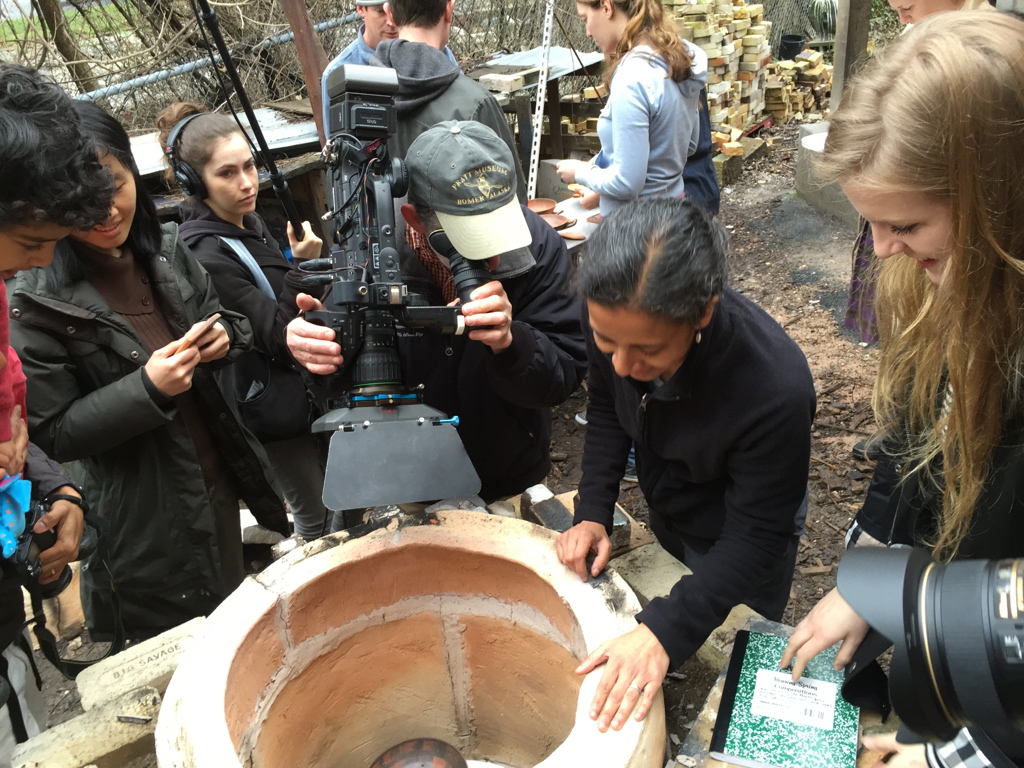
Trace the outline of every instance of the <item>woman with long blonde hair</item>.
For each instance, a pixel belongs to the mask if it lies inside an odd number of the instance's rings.
[[[857,78],[833,118],[820,172],[827,179],[836,180],[872,228],[877,255],[883,260],[878,301],[882,349],[873,401],[878,429],[891,437],[851,536],[855,544],[928,546],[940,560],[1024,556],[1024,197],[1019,188],[1024,175],[1024,21],[985,11],[934,15],[892,45],[878,63]],[[799,675],[810,658],[840,640],[837,668],[849,662],[869,627],[834,590],[797,626],[782,662]]]
[[[577,182],[600,197],[601,214],[606,216],[620,206],[640,196],[682,197],[684,190],[683,170],[689,156],[696,150],[699,137],[698,102],[707,73],[707,57],[702,50],[681,40],[672,21],[665,16],[660,0],[578,0],[577,11],[586,28],[586,33],[605,55],[606,68],[604,77],[611,92],[597,124],[602,150],[592,161],[562,160],[556,169],[565,183]],[[597,201],[590,195],[584,197],[585,207],[594,207]]]

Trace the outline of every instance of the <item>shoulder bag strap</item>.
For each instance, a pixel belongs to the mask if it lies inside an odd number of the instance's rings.
[[[276,302],[278,298],[265,275],[250,252],[245,247],[239,239],[223,237],[218,238],[235,252],[244,265],[249,269],[260,291]]]

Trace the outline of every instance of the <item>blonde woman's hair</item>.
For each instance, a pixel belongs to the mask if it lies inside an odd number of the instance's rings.
[[[1024,22],[999,13],[977,12],[934,14],[890,46],[879,61],[856,79],[833,117],[820,170],[821,176],[883,193],[927,194],[948,205],[951,213],[951,246],[941,284],[936,287],[910,258],[888,258],[881,271],[877,303],[882,348],[873,404],[879,429],[911,438],[907,473],[922,472],[942,490],[942,518],[932,546],[936,556],[952,560],[968,532],[1005,426],[1024,415],[1024,68]]]
[[[605,82],[610,83],[615,70],[625,55],[637,45],[648,44],[666,63],[669,73],[668,77],[677,82],[685,81],[692,76],[692,58],[680,38],[672,21],[665,16],[660,0],[607,0],[620,12],[624,13],[628,19],[626,27],[615,52],[606,57],[607,66],[604,75]],[[601,0],[580,0],[580,4],[595,8],[600,8]]]

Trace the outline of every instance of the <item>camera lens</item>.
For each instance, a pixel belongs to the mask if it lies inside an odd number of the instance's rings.
[[[73,574],[70,566],[64,566],[60,575],[55,581],[40,585],[40,594],[43,599],[48,599],[56,597],[64,591],[70,584],[73,578]]]
[[[352,373],[352,385],[356,388],[382,384],[397,385],[401,380],[401,367],[396,348],[396,333],[394,317],[388,311],[368,310],[365,317],[364,332],[364,342],[361,350],[353,364]]]
[[[920,607],[918,622],[921,639],[921,658],[918,665],[923,666],[932,689],[928,696],[946,721],[957,727],[980,725],[1013,728],[1024,726],[1024,580],[1024,559],[995,561],[975,560],[952,563],[946,566],[932,563],[921,573],[918,590]]]
[[[841,595],[876,631],[894,643],[889,688],[893,708],[906,726],[923,740],[950,741],[962,727],[978,726],[998,742],[1009,737],[1019,752],[1024,746],[1021,736],[1024,725],[1024,559],[988,560],[964,560],[945,565],[935,562],[924,549],[859,547],[846,552],[836,581]],[[901,585],[901,591],[892,590],[893,585]]]

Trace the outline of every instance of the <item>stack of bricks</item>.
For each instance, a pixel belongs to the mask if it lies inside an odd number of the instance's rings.
[[[680,35],[705,51],[709,58],[707,82],[709,113],[713,129],[720,133],[730,134],[735,130],[744,130],[762,119],[765,108],[765,87],[767,80],[767,68],[771,61],[769,39],[771,23],[763,20],[763,5],[749,4],[744,0],[717,0],[707,3],[688,3],[683,0],[663,0],[667,13],[673,17]]]
[[[832,66],[824,64],[821,51],[805,50],[792,60],[779,61],[770,65],[768,78],[765,87],[766,106],[778,124],[783,124],[793,117],[800,119],[807,113],[821,113],[827,108],[831,89]]]

